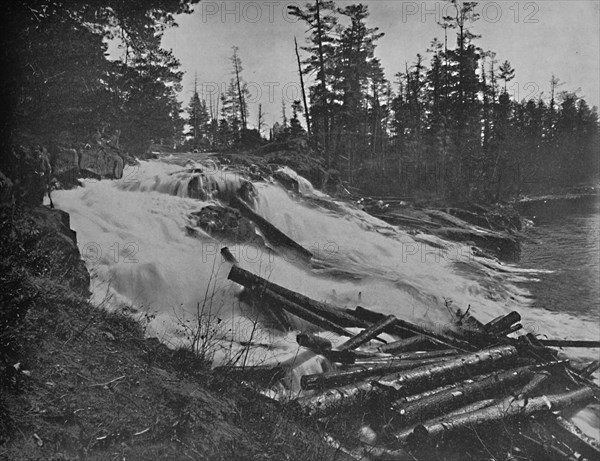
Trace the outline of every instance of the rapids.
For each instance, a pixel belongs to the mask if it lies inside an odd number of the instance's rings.
[[[93,301],[113,309],[122,309],[143,320],[148,336],[155,336],[170,346],[189,345],[191,340],[217,364],[237,359],[239,363],[302,363],[301,368],[317,371],[328,365],[299,352],[294,332],[285,334],[269,328],[258,321],[260,314],[238,298],[242,288],[226,279],[230,266],[220,255],[221,247],[228,246],[243,268],[307,296],[342,307],[362,306],[434,328],[444,327],[450,320],[447,303],[464,310],[471,305],[471,311],[482,323],[516,309],[521,313],[525,330],[555,338],[597,339],[598,327],[593,318],[531,306],[531,296],[518,282],[535,280],[537,271],[474,256],[470,247],[414,232],[406,232],[372,217],[351,204],[337,201],[315,190],[308,181],[287,168],[284,172],[298,181],[300,194],[290,192],[275,182],[253,182],[257,195],[254,210],[315,255],[310,265],[283,254],[248,245],[236,245],[215,239],[195,226],[189,215],[209,204],[225,204],[246,180],[239,172],[202,161],[184,164],[184,160],[140,161],[138,166],[127,167],[121,180],[83,181],[83,186],[72,190],[56,191],[53,195],[55,205],[71,215],[71,226],[77,233],[78,244],[92,278]],[[574,349],[565,351],[572,360],[595,359],[597,351]],[[205,328],[196,336],[198,318]],[[298,389],[297,379],[288,385],[293,392]],[[344,340],[328,333],[334,344]],[[590,425],[598,428],[597,415]],[[298,330],[307,326],[299,322]]]

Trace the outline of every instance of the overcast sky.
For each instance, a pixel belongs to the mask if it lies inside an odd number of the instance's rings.
[[[180,26],[166,32],[163,42],[164,48],[173,49],[185,72],[182,99],[187,105],[193,91],[195,72],[200,88],[207,92],[215,91],[216,85],[226,84],[231,77],[231,46],[238,46],[244,69],[243,77],[249,84],[252,95],[249,123],[256,126],[258,102],[262,102],[268,124],[281,119],[281,97],[287,101],[289,116],[291,100],[299,98],[298,74],[293,42],[295,36],[301,46],[305,43],[306,25],[287,15],[287,5],[303,5],[305,1],[215,1],[203,0],[191,15],[182,15],[176,19]],[[481,1],[476,10],[482,17],[472,26],[472,31],[483,36],[477,42],[483,49],[495,51],[499,61],[509,60],[516,70],[516,76],[509,88],[520,99],[549,93],[549,81],[553,73],[565,84],[560,90],[577,90],[592,105],[600,105],[600,1],[580,0],[515,1]],[[435,36],[443,41],[443,31],[437,24],[447,7],[446,1],[365,0],[371,14],[367,22],[370,27],[378,27],[386,35],[379,40],[376,52],[390,80],[394,81],[394,74],[404,69],[406,62],[413,63],[417,53],[423,54],[429,63],[428,45]],[[341,0],[335,3],[341,6],[359,2]]]

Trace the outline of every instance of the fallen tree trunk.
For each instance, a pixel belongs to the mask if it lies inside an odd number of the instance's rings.
[[[529,366],[495,373],[490,376],[480,380],[465,382],[455,386],[449,390],[415,400],[411,402],[394,403],[390,406],[395,415],[393,423],[395,427],[404,427],[419,421],[424,421],[443,414],[486,397],[497,395],[502,391],[510,390],[519,383],[529,379],[533,373]]]
[[[326,330],[331,331],[339,335],[350,337],[354,337],[354,334],[335,323],[325,318],[302,306],[291,301],[266,287],[255,292],[258,300],[265,300],[269,303],[273,302],[280,308],[289,313],[309,322]]]
[[[448,357],[454,356],[459,354],[458,350],[452,349],[439,349],[441,350],[427,351],[421,351],[409,352],[395,355],[394,357],[399,360],[421,360],[433,358]]]
[[[565,347],[588,348],[600,348],[600,341],[578,340],[558,340],[548,339],[546,340],[542,339],[538,339],[538,342],[543,345],[549,347]]]
[[[249,219],[257,225],[263,234],[272,244],[289,249],[295,254],[305,259],[309,259],[313,256],[311,252],[300,245],[285,234],[264,218],[255,212],[243,201],[237,197],[233,197],[230,202],[230,206],[239,210],[242,216]],[[286,254],[287,258],[285,259],[289,259],[290,254]]]
[[[340,386],[374,376],[383,376],[387,374],[403,370],[407,370],[434,363],[442,362],[443,358],[434,358],[421,361],[415,361],[395,360],[391,362],[383,363],[372,363],[358,362],[350,368],[342,370],[307,375],[301,376],[301,387],[306,390],[331,388],[335,386]]]
[[[399,359],[395,357],[389,358],[382,357],[364,358],[356,359],[353,364],[342,365],[343,369],[357,369],[358,367],[381,366],[394,366],[403,363],[407,364],[405,370],[425,365],[453,359],[455,357],[447,356],[449,357],[443,356],[441,357],[434,357],[415,360],[409,360]]]
[[[427,422],[413,429],[402,431],[394,436],[400,442],[411,444],[411,437],[421,437],[425,433],[432,444],[436,439],[447,436],[461,430],[473,430],[485,424],[500,423],[505,424],[512,419],[524,419],[533,414],[550,410],[559,411],[563,409],[584,406],[595,398],[592,390],[587,387],[561,394],[543,396],[534,398],[514,400],[508,404],[504,401],[479,410],[458,415],[452,418],[445,418],[435,422]],[[414,432],[419,429],[419,436]]]
[[[381,320],[367,328],[338,347],[338,350],[350,350],[355,349],[374,338],[380,333],[390,329],[398,320],[395,316],[390,315],[381,319]]]
[[[491,334],[498,334],[510,328],[514,324],[522,320],[519,312],[513,311],[508,314],[503,316],[498,317],[488,323],[484,325],[484,330]]]
[[[297,335],[296,339],[298,344],[303,347],[307,348],[317,353],[321,353],[323,351],[328,351],[332,349],[332,344],[330,340],[318,336],[302,333]]]
[[[579,427],[562,417],[551,414],[552,415],[544,415],[543,420],[546,426],[555,436],[559,440],[563,441],[569,446],[589,460],[596,460],[600,459],[600,441],[586,435]]]
[[[446,345],[446,347],[457,348],[463,351],[473,351],[477,349],[476,346],[457,338],[452,337],[442,332],[434,332],[426,328],[399,319],[389,332],[400,337],[405,338],[416,335],[422,335],[437,343]],[[369,322],[378,322],[384,315],[357,305],[353,313],[356,317]]]
[[[276,284],[239,267],[233,266],[227,278],[253,291],[259,291],[265,287],[294,303],[302,307],[343,327],[360,327],[365,328],[370,326],[373,322],[359,319],[347,311],[312,299]]]
[[[508,361],[516,356],[517,352],[513,346],[501,346],[466,355],[444,362],[424,366],[387,375],[376,381],[366,381],[329,390],[313,396],[298,398],[295,403],[301,413],[310,416],[321,414],[327,414],[346,405],[352,405],[363,399],[382,394],[408,394],[417,390],[427,390],[440,385],[451,383],[470,376],[486,372],[493,368],[504,365]]]

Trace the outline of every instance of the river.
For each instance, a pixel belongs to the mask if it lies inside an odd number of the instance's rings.
[[[537,282],[526,284],[533,296],[533,304],[551,311],[568,312],[574,315],[587,317],[600,324],[600,199],[594,195],[577,199],[563,200],[550,200],[526,202],[519,205],[521,214],[532,221],[534,225],[527,231],[527,238],[523,243],[520,262],[524,267],[539,268],[550,271],[539,277]]]
[[[299,350],[295,340],[296,332],[282,333],[261,322],[260,306],[247,306],[239,296],[241,288],[226,279],[231,265],[221,258],[219,248],[228,246],[244,268],[304,295],[342,307],[362,306],[434,328],[444,328],[451,320],[446,304],[466,310],[470,305],[472,314],[484,322],[516,309],[522,314],[525,330],[555,338],[598,339],[598,286],[589,280],[599,269],[589,259],[597,249],[597,220],[577,234],[590,245],[584,250],[575,240],[566,248],[559,242],[574,237],[585,217],[570,213],[561,233],[551,231],[551,223],[538,216],[520,264],[504,264],[472,255],[470,247],[426,235],[404,231],[370,216],[353,205],[337,201],[315,190],[309,182],[299,177],[300,193],[291,193],[272,181],[253,183],[256,193],[255,210],[294,240],[312,251],[315,257],[308,265],[291,256],[250,245],[237,245],[217,240],[198,227],[190,216],[209,204],[224,204],[244,181],[237,172],[183,157],[141,162],[138,166],[126,168],[123,179],[116,181],[86,181],[81,188],[53,193],[55,206],[68,212],[92,280],[94,302],[130,313],[144,322],[149,336],[155,336],[174,347],[201,338],[197,345],[219,364],[244,350],[248,341],[254,345],[243,359],[256,363],[297,361]],[[574,349],[564,352],[576,362],[597,357],[597,351]],[[321,371],[327,364],[316,358],[302,363],[303,373]],[[598,428],[598,412],[585,410],[583,425]],[[197,319],[203,320],[205,330],[195,337]],[[297,380],[288,384],[293,391],[299,389]],[[335,345],[344,339],[329,335]],[[295,328],[300,331],[307,326],[299,321]]]

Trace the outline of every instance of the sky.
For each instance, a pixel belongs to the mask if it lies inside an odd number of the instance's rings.
[[[232,46],[238,46],[244,69],[242,75],[251,90],[249,124],[255,127],[260,102],[268,125],[281,120],[282,99],[286,101],[288,117],[291,103],[300,96],[294,41],[295,36],[300,46],[306,43],[306,25],[287,14],[287,5],[304,5],[305,1],[234,0],[222,1],[202,0],[192,14],[177,16],[178,27],[168,30],[163,37],[163,47],[172,50],[181,62],[181,68],[185,73],[181,98],[186,106],[193,93],[195,79],[205,98],[223,88],[232,76],[231,63]],[[519,99],[549,95],[549,81],[553,73],[564,83],[558,90],[576,91],[592,105],[600,106],[600,0],[565,0],[525,1],[501,0],[479,2],[476,11],[482,16],[472,27],[472,32],[482,36],[476,43],[484,49],[494,51],[499,62],[509,60],[516,71],[515,79],[509,84],[509,91]],[[367,21],[368,27],[377,27],[386,34],[378,42],[376,52],[390,80],[394,81],[395,74],[414,62],[418,52],[424,55],[428,63],[430,58],[426,51],[433,37],[443,40],[443,31],[438,24],[448,7],[445,1],[363,0],[371,14]],[[336,1],[340,8],[359,1]],[[449,44],[456,40],[449,37]]]

